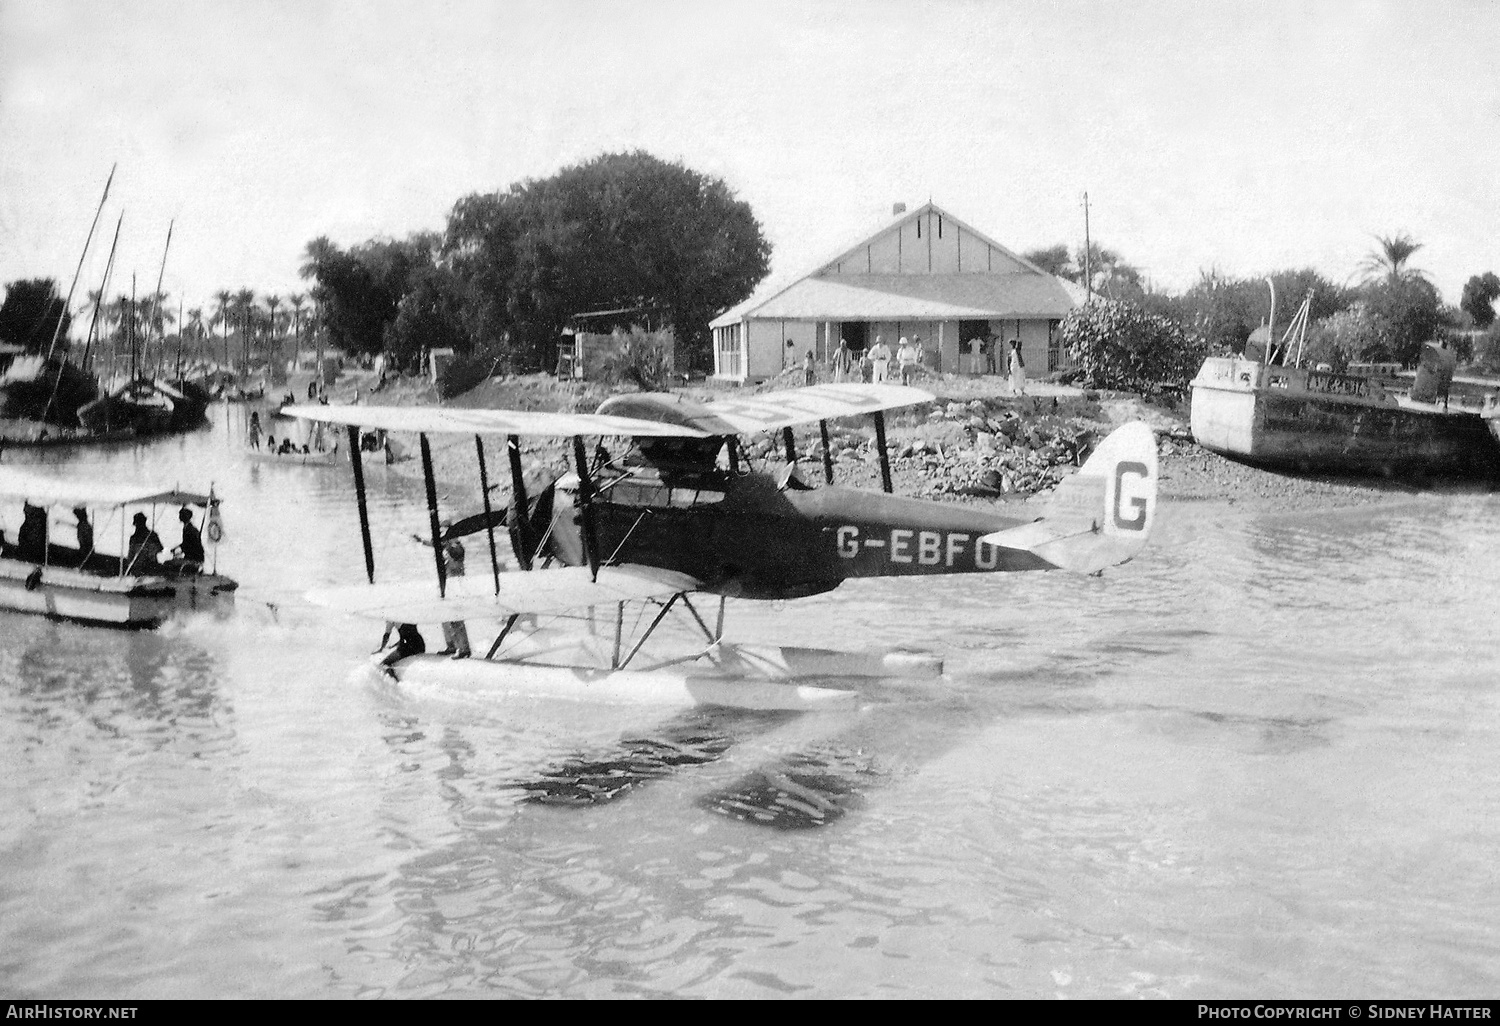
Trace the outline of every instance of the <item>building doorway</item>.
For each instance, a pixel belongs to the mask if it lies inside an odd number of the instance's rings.
[[[840,337],[847,345],[850,350],[856,352],[863,352],[867,347],[867,341],[868,323],[861,321],[848,321],[840,323]]]
[[[972,374],[995,373],[993,361],[994,346],[988,337],[990,333],[990,323],[986,320],[960,320],[959,325],[959,362],[958,369],[960,373]]]

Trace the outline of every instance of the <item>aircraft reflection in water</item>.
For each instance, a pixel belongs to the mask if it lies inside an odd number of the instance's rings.
[[[431,655],[406,655],[391,668],[403,684],[615,703],[726,707],[759,711],[738,721],[682,719],[656,736],[624,740],[616,751],[576,757],[522,786],[532,802],[597,805],[683,766],[713,763],[740,737],[776,728],[775,710],[848,708],[859,700],[858,679],[940,675],[941,663],[927,654],[892,651],[842,653],[819,649],[737,645],[723,639],[724,598],[791,599],[827,592],[849,578],[1064,569],[1091,574],[1133,558],[1151,534],[1158,475],[1154,435],[1142,422],[1125,425],[1106,438],[1077,474],[1059,484],[1040,518],[1024,519],[977,507],[892,496],[883,411],[929,401],[931,394],[903,386],[834,384],[701,405],[671,394],[645,393],[612,398],[591,415],[421,408],[296,406],[287,413],[348,428],[368,585],[322,589],[309,594],[315,603],[381,621],[418,624],[494,620],[501,624],[484,658],[455,661]],[[419,434],[437,581],[376,584],[358,443],[360,427]],[[706,808],[752,821],[794,826],[827,823],[856,801],[858,765],[816,749],[778,760],[702,800]],[[427,440],[431,433],[473,434],[485,510],[444,532]],[[884,493],[834,486],[827,421],[873,415]],[[597,645],[594,663],[577,647],[561,647],[535,628],[535,618],[614,607],[614,644]],[[572,436],[574,472],[528,496],[520,458],[520,435]],[[632,663],[674,606],[685,612],[704,638],[697,649],[641,667]],[[486,532],[493,573],[449,578],[440,553],[457,535]],[[780,430],[788,467],[776,476],[747,469],[740,455],[739,435]],[[507,435],[512,497],[507,511],[492,510],[484,435]],[[793,427],[819,423],[826,486],[813,487],[799,474]],[[494,528],[504,524],[522,573],[501,575]],[[655,610],[648,627],[627,638],[625,606],[636,602]],[[630,447],[614,458],[600,441],[588,458],[584,437],[630,439]],[[690,597],[719,595],[718,621],[711,627]]]

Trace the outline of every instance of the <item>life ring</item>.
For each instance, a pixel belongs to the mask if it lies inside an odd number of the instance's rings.
[[[221,542],[223,535],[223,531],[220,522],[215,518],[211,518],[206,529],[206,533],[210,541],[214,543]]]

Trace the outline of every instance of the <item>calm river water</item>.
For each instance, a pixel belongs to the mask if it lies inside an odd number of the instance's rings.
[[[1349,512],[1257,517],[1219,503],[1163,506],[1157,539],[1137,562],[1092,580],[1057,574],[854,583],[829,595],[785,604],[729,603],[729,637],[857,648],[879,640],[945,653],[952,679],[881,687],[856,712],[777,716],[704,712],[670,717],[556,705],[515,706],[384,687],[356,668],[378,639],[378,626],[300,605],[305,588],[363,577],[349,469],[254,466],[237,452],[239,410],[218,410],[215,429],[151,445],[43,456],[68,474],[214,484],[226,501],[221,567],[244,583],[235,615],[131,635],[0,613],[0,993],[17,998],[588,996],[761,997],[1493,997],[1500,988],[1500,616],[1500,495],[1424,493]],[[430,569],[430,553],[398,538],[424,523],[420,484],[371,470],[378,568]],[[579,774],[607,783],[583,804]]]

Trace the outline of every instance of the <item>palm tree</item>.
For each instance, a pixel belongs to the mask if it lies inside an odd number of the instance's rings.
[[[299,355],[300,343],[300,323],[302,311],[306,301],[305,295],[301,293],[290,293],[287,300],[290,304],[293,321],[293,337],[294,341],[293,362],[293,368],[296,368]]]
[[[195,347],[198,351],[196,359],[202,360],[202,342],[205,335],[204,320],[204,312],[202,308],[189,308],[186,314],[187,323],[186,330],[197,345]]]
[[[255,294],[253,290],[244,288],[234,294],[233,303],[242,325],[243,339],[244,368],[248,374],[251,354],[251,314],[255,304]]]
[[[214,294],[217,306],[213,316],[223,326],[224,360],[223,370],[227,370],[229,366],[228,334],[229,316],[232,306],[233,294],[227,290],[220,290]]]
[[[1380,248],[1370,253],[1360,265],[1366,271],[1366,281],[1386,280],[1393,283],[1414,277],[1425,277],[1425,272],[1408,266],[1408,260],[1424,245],[1415,241],[1405,231],[1392,236],[1375,236]]]

